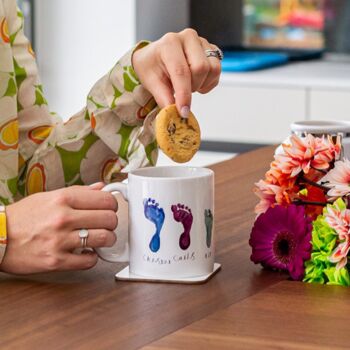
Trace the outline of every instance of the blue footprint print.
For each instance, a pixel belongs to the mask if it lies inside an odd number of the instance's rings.
[[[156,230],[149,244],[149,247],[152,252],[157,252],[160,248],[160,233],[162,229],[164,222],[165,218],[165,214],[163,209],[159,207],[159,204],[153,199],[149,198],[144,200],[144,211],[145,217],[155,225]]]

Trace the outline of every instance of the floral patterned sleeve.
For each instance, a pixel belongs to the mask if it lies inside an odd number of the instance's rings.
[[[42,93],[41,85],[36,82],[37,74],[33,75],[33,83],[19,91],[19,100],[32,98],[19,114],[20,142],[20,153],[24,160],[23,167],[18,188],[21,195],[27,195],[35,193],[73,185],[86,185],[99,181],[110,182],[120,172],[125,172],[155,163],[157,155],[157,148],[152,131],[151,122],[157,111],[157,107],[153,98],[140,84],[131,65],[132,50],[122,57],[112,70],[93,87],[87,98],[87,106],[64,124],[54,115],[48,113],[48,108]]]
[[[0,0],[0,160],[0,205],[7,205],[27,195],[73,185],[85,185],[100,181],[109,182],[115,179],[120,172],[127,172],[136,168],[155,164],[157,156],[157,147],[152,129],[152,122],[157,112],[158,108],[152,96],[140,83],[131,65],[131,59],[133,51],[143,46],[148,42],[141,42],[117,62],[110,72],[96,83],[87,97],[87,104],[82,110],[65,123],[55,113],[50,113],[39,78],[34,54],[29,41],[25,38],[23,30],[23,16],[17,8],[16,0]],[[6,237],[0,236],[0,248],[6,244]]]

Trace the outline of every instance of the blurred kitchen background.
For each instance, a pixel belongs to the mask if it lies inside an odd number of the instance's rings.
[[[192,109],[200,121],[203,141],[202,150],[190,164],[205,165],[229,158],[237,154],[263,145],[279,143],[289,134],[289,126],[292,122],[302,120],[350,120],[350,0],[126,0],[20,0],[19,3],[26,17],[26,32],[33,42],[46,95],[52,110],[67,119],[84,105],[87,93],[94,83],[114,65],[116,61],[140,39],[156,40],[168,31],[179,31],[187,27],[193,27],[203,36],[225,49],[226,58],[223,64],[224,70],[220,84],[213,92],[207,95],[194,94]],[[165,165],[169,161],[161,156],[160,163]]]

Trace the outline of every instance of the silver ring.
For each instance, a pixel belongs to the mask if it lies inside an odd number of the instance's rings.
[[[89,234],[88,230],[86,229],[80,229],[79,233],[79,237],[81,241],[81,246],[84,250],[87,246],[87,241]]]
[[[210,49],[205,50],[206,57],[215,57],[219,59],[219,60],[223,60],[224,56],[223,51],[218,48],[214,50]]]

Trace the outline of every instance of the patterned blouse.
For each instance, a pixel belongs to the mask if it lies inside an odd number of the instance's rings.
[[[87,98],[86,106],[65,123],[54,113],[50,113],[38,75],[38,71],[33,50],[23,31],[23,15],[18,9],[15,0],[0,0],[0,204],[5,206],[25,196],[42,191],[47,191],[73,185],[86,185],[100,181],[109,182],[118,178],[117,173],[127,172],[136,168],[155,164],[158,151],[151,123],[158,110],[154,99],[149,92],[142,87],[131,65],[131,57],[134,50],[148,44],[142,42],[120,59],[107,75],[101,78],[92,89]],[[1,230],[5,223],[0,223],[0,264],[4,254],[6,245],[6,230]],[[5,219],[5,215],[0,215],[0,221]]]

